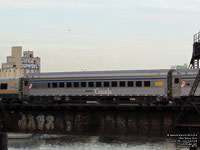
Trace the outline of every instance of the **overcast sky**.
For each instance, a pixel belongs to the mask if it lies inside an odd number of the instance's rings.
[[[11,55],[11,46],[22,46],[24,50],[33,50],[35,55],[41,57],[42,65],[42,71],[46,72],[57,71],[79,71],[83,69],[88,71],[93,70],[118,70],[153,69],[170,68],[171,65],[175,65],[189,63],[192,53],[193,35],[200,30],[200,0],[105,0],[14,0],[0,0],[0,54],[0,63],[6,62],[6,56]]]

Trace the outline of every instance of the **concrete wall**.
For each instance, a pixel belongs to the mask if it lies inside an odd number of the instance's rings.
[[[9,77],[20,77],[24,76],[24,75],[21,70],[22,69],[17,68],[19,69],[15,68],[11,68],[13,69],[1,69],[0,72],[0,78]]]
[[[38,64],[39,68],[39,73],[41,70],[41,59],[38,57],[35,58],[36,64]]]

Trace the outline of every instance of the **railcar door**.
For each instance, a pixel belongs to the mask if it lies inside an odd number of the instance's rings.
[[[28,99],[29,91],[28,80],[26,79],[22,79],[23,95],[23,99],[26,100]]]
[[[180,98],[181,90],[181,86],[180,82],[181,82],[180,80],[180,76],[174,76],[172,80],[172,96],[173,98],[178,99]]]

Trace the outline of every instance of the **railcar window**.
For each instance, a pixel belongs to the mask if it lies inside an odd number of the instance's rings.
[[[79,87],[79,82],[75,82],[73,83],[74,87]]]
[[[151,85],[150,81],[144,81],[144,87],[150,87],[150,83]]]
[[[64,82],[60,82],[59,85],[60,88],[64,88]]]
[[[72,83],[71,82],[67,82],[66,85],[67,88],[71,88],[72,87]]]
[[[48,88],[51,88],[51,83],[48,83]]]
[[[57,88],[58,86],[59,85],[55,82],[53,82],[52,85],[53,88]]]
[[[129,81],[127,82],[128,86],[129,87],[133,87],[134,86],[134,82],[133,81]]]
[[[26,86],[28,86],[28,81],[25,81],[24,84]]]
[[[47,88],[47,84],[45,83],[34,83],[34,85],[32,84],[29,85],[29,87],[40,89],[38,88]]]
[[[121,87],[125,87],[125,81],[121,81],[119,82],[120,86]]]
[[[81,82],[81,87],[86,87],[86,82]]]
[[[109,82],[104,82],[104,87],[109,87]]]
[[[0,87],[0,89],[7,89],[8,85],[7,83],[2,83]]]
[[[117,81],[112,81],[111,84],[112,87],[117,87]]]
[[[136,87],[142,87],[142,81],[136,81]]]
[[[102,83],[100,82],[96,82],[96,87],[101,87],[102,85]]]
[[[88,87],[94,87],[94,82],[88,82]]]
[[[179,84],[179,78],[175,78],[175,84]]]

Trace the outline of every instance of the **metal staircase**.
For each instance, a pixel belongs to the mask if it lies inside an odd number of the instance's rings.
[[[198,105],[198,104],[199,99],[196,99],[194,96],[200,82],[200,71],[199,67],[200,51],[200,32],[196,33],[198,34],[195,34],[193,38],[194,38],[193,51],[192,57],[190,62],[189,69],[199,69],[193,84],[191,89],[190,90],[189,94],[184,103],[182,107],[181,106],[181,111],[177,117],[176,120],[175,125],[178,126],[182,126],[179,122],[181,118],[181,115],[182,117],[185,110],[186,112],[186,107],[188,106],[192,106],[198,113],[200,116],[200,109]],[[200,127],[200,123],[199,125],[196,126]]]
[[[176,120],[176,121],[175,125],[178,126],[182,125],[178,123],[180,120],[181,116],[183,116],[183,113],[187,106],[192,106],[198,113],[200,116],[200,110],[198,105],[196,105],[197,99],[195,98],[194,97],[196,91],[200,82],[200,70],[199,68],[197,75],[190,91],[188,96],[183,105],[181,108],[181,111],[178,116]]]
[[[199,64],[200,54],[200,32],[196,33],[193,37],[193,50],[192,57],[190,62],[189,69],[195,69],[199,68]]]

